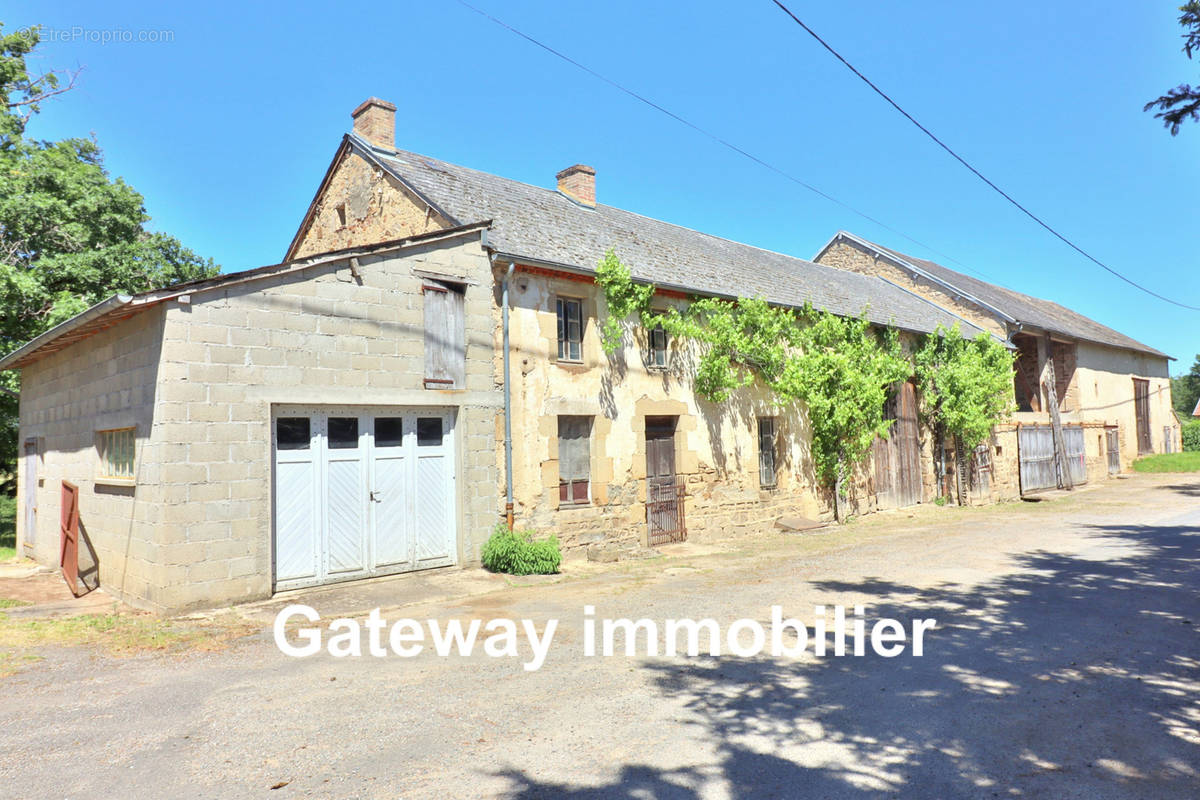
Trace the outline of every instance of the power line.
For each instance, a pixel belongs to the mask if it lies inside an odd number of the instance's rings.
[[[1136,282],[1110,267],[1084,250],[1032,212],[989,179],[912,116],[793,13],[788,7],[778,0],[771,0],[777,6],[830,53],[888,103],[933,141],[973,174],[1040,226],[1084,257],[1126,283],[1160,300],[1189,310],[1200,311],[1200,307],[1189,305],[1166,297]]]
[[[460,4],[530,43],[561,59],[618,90],[742,156],[866,220],[919,246],[987,280],[991,280],[988,276],[884,223],[776,166],[728,141],[640,94],[599,73],[578,61],[463,0],[457,0]]]

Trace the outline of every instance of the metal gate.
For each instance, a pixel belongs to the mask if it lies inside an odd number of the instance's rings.
[[[683,481],[675,474],[675,435],[676,419],[672,417],[649,417],[646,421],[647,493],[647,507],[648,543],[652,546],[686,540],[686,528],[684,512],[686,492]]]
[[[1052,426],[1046,425],[1020,425],[1018,431],[1018,440],[1020,479],[1021,494],[1057,488],[1060,484],[1056,467]],[[1067,472],[1073,486],[1087,482],[1086,459],[1083,428],[1078,425],[1067,425],[1062,428],[1067,461]]]
[[[275,584],[279,590],[454,564],[457,559],[457,537],[452,412],[395,408],[288,408],[277,410],[275,421],[275,506],[274,510]]]
[[[1119,429],[1115,427],[1107,427],[1105,433],[1109,476],[1121,473],[1121,465],[1119,435]]]

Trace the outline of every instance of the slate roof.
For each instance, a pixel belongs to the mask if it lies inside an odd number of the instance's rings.
[[[931,332],[939,324],[949,327],[958,322],[965,336],[978,335],[980,329],[930,302],[883,279],[819,265],[806,260],[742,244],[602,204],[588,209],[553,189],[535,186],[404,151],[382,150],[349,133],[348,141],[458,224],[487,219],[493,220],[488,243],[504,255],[592,272],[609,247],[614,249],[636,277],[661,286],[717,296],[759,296],[781,305],[800,307],[806,302],[840,315],[853,316],[865,311],[872,322],[920,332]]]
[[[884,254],[917,267],[938,279],[990,305],[1025,325],[1077,339],[1168,358],[1166,354],[1057,303],[1018,292],[952,270],[934,262],[909,256],[844,231],[838,233]]]

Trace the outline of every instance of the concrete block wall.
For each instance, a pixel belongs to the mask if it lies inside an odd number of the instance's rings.
[[[187,303],[173,303],[166,314],[159,392],[158,427],[168,455],[161,471],[165,608],[178,609],[264,597],[272,592],[271,532],[271,410],[274,405],[379,405],[447,407],[457,410],[460,563],[473,563],[499,513],[496,496],[477,487],[497,485],[494,419],[502,402],[493,382],[494,309],[488,260],[477,234],[358,259],[356,279],[347,259],[192,295]],[[421,277],[415,270],[465,282],[466,388],[455,390],[425,390]]]
[[[61,351],[49,355],[21,369],[20,430],[21,453],[26,440],[36,438],[41,455],[34,475],[29,473],[22,457],[18,472],[18,549],[45,566],[58,567],[60,543],[61,482],[66,480],[78,485],[81,533],[80,560],[85,567],[97,561],[100,583],[111,593],[143,607],[158,607],[162,598],[162,546],[158,534],[163,506],[159,486],[163,463],[172,457],[155,434],[156,391],[164,320],[163,309],[150,309]],[[135,481],[102,479],[97,444],[98,430],[135,427]],[[26,529],[25,504],[29,492],[36,493],[37,507],[35,530]]]

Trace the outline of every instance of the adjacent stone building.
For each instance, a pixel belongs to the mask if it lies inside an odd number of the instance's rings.
[[[1051,447],[1054,407],[1066,432],[1066,444],[1073,483],[1099,479],[1126,469],[1140,455],[1181,450],[1179,422],[1172,412],[1169,356],[1054,302],[1026,295],[898,252],[843,231],[835,235],[814,257],[818,263],[885,279],[916,293],[1011,343],[1017,354],[1014,370],[1014,394],[1017,410],[1010,425],[999,426],[994,439],[1001,455],[992,462],[1011,475],[1019,467],[1021,491],[1028,493],[1058,485],[1053,468],[1047,469],[1047,447]]]
[[[62,482],[77,487],[81,557],[96,565],[103,586],[133,603],[165,612],[264,597],[278,590],[420,569],[477,564],[482,543],[510,508],[517,525],[558,534],[567,548],[647,546],[691,537],[771,530],[782,518],[829,518],[832,498],[814,479],[805,409],[779,406],[760,388],[748,387],[718,406],[693,391],[694,345],[630,325],[623,347],[610,356],[600,347],[599,324],[607,309],[593,275],[603,254],[613,248],[639,279],[656,283],[658,307],[685,304],[693,297],[759,296],[785,307],[814,306],[898,329],[908,344],[944,325],[1025,348],[1021,335],[1052,333],[1047,357],[1067,379],[1058,394],[1066,422],[1118,429],[1123,465],[1135,454],[1136,415],[1104,407],[1124,402],[1110,376],[1148,381],[1151,426],[1160,419],[1166,358],[1152,349],[1017,317],[890,252],[853,239],[835,239],[813,263],[693,231],[598,203],[595,169],[580,164],[561,170],[551,188],[528,185],[395,148],[395,106],[373,98],[360,106],[280,264],[104,302],[1,359],[0,368],[22,369],[19,547],[45,564],[58,562]],[[914,384],[904,382],[886,407],[896,432],[851,482],[855,513],[927,501],[949,493],[960,463],[982,467],[955,479],[965,500],[984,501],[1017,495],[1017,432],[1006,429],[975,455],[948,453],[921,421]],[[1084,438],[1089,456],[1104,457],[1105,442]],[[1043,398],[1035,391],[1038,407],[1017,420],[1044,420]]]

